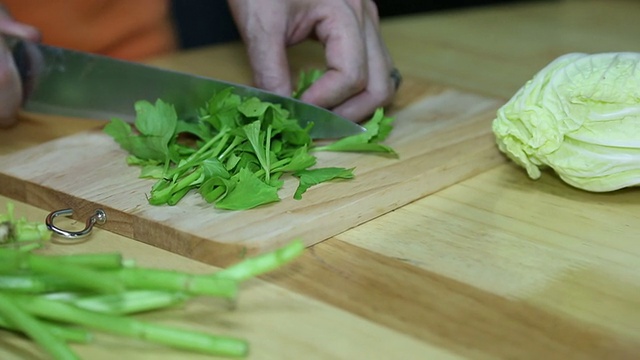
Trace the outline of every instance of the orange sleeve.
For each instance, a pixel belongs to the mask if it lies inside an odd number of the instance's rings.
[[[177,41],[170,14],[170,0],[3,0],[3,4],[16,20],[35,26],[41,31],[43,43],[135,61],[177,50]]]

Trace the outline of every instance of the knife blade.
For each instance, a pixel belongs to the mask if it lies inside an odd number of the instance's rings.
[[[304,127],[313,122],[310,135],[316,139],[332,139],[357,134],[365,130],[361,126],[330,111],[289,97],[285,97],[253,87],[156,67],[68,49],[45,45],[5,35],[22,80],[24,91],[23,109],[30,112],[91,119],[108,120],[115,117],[132,123],[135,119],[134,103],[139,100],[154,102],[159,99],[174,105],[179,116],[186,118],[197,116],[197,110],[215,93],[231,87],[234,93],[244,98],[255,97],[263,101],[279,104],[289,111],[291,116]]]

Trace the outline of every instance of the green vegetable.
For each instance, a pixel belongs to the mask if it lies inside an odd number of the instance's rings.
[[[541,176],[541,169],[552,168],[562,180],[575,187],[594,192],[610,191],[640,184],[640,53],[607,53],[593,54],[571,53],[557,58],[542,69],[530,80],[503,106],[499,109],[493,127],[499,149],[515,162],[525,168],[530,178],[536,179]]]
[[[28,336],[38,343],[55,359],[79,359],[64,341],[59,340],[53,332],[46,326],[42,324],[32,315],[22,309],[19,300],[15,300],[10,296],[0,293],[0,316],[6,320],[12,326],[18,328]]]
[[[261,180],[256,174],[245,168],[241,168],[239,172],[232,177],[226,184],[227,193],[223,199],[218,200],[216,204],[218,208],[232,210],[236,210],[249,209],[267,203],[279,201],[277,191],[280,185],[274,186]]]
[[[353,169],[333,168],[321,168],[319,169],[303,170],[297,171],[294,175],[300,179],[299,184],[294,195],[294,199],[301,199],[303,193],[312,186],[324,182],[335,179],[349,179],[353,178]]]
[[[89,311],[66,303],[41,297],[29,297],[22,295],[13,295],[9,296],[19,306],[21,310],[33,316],[56,321],[75,324],[115,334],[139,338],[151,342],[168,345],[176,348],[214,355],[233,357],[241,357],[248,355],[248,345],[244,340],[228,337],[216,336],[175,328],[143,322],[130,317],[112,315]]]
[[[385,117],[381,108],[366,126],[367,132],[343,139],[332,145],[315,147],[309,134],[311,127],[304,128],[279,105],[261,101],[256,98],[240,98],[230,88],[212,95],[211,99],[199,109],[199,118],[194,122],[178,118],[173,106],[158,99],[154,105],[146,101],[140,101],[135,104],[136,113],[135,130],[121,120],[113,119],[103,130],[130,153],[127,164],[141,167],[140,177],[156,180],[147,198],[151,205],[175,205],[191,191],[197,192],[208,202],[221,209],[234,210],[248,209],[279,201],[278,193],[284,183],[281,177],[310,169],[317,163],[312,151],[346,151],[377,152],[396,155],[392,149],[381,144],[391,130],[392,118]],[[316,70],[309,73],[302,73],[294,96],[298,97],[323,73]],[[335,178],[353,178],[351,174],[324,177],[322,181],[329,181]],[[300,189],[305,189],[317,182],[300,184]],[[295,198],[299,199],[304,191],[298,191]],[[344,168],[341,173],[353,171]]]
[[[295,259],[302,254],[305,248],[304,242],[298,241],[294,241],[287,245],[273,251],[262,254],[245,260],[220,271],[213,275],[213,276],[231,279],[238,281],[243,281],[259,275],[263,274],[280,267],[285,264]]]
[[[162,290],[180,293],[190,295],[206,295],[230,298],[235,298],[237,294],[238,284],[234,281],[226,279],[220,279],[202,275],[185,274],[181,272],[141,268],[123,268],[106,274],[111,276],[126,288],[150,290]]]
[[[331,144],[314,148],[315,151],[333,151],[356,152],[372,152],[385,153],[397,157],[397,153],[391,148],[380,143],[386,139],[392,129],[393,118],[384,116],[384,110],[378,109],[373,116],[364,126],[365,132],[340,139]]]
[[[40,238],[28,237],[30,242],[25,244],[15,237],[18,228],[36,229],[39,225],[23,219],[15,220],[12,206],[8,206],[8,214],[0,215],[10,231],[5,239],[10,246],[0,246],[0,327],[24,334],[36,342],[55,359],[77,359],[77,355],[68,347],[67,342],[90,342],[92,330],[102,331],[168,345],[176,348],[220,356],[241,357],[248,355],[249,345],[244,339],[213,335],[154,324],[137,320],[133,317],[141,312],[156,311],[183,303],[196,296],[213,296],[236,299],[240,282],[280,267],[298,257],[306,247],[299,239],[273,251],[252,258],[248,258],[224,270],[211,274],[191,274],[182,272],[139,267],[116,253],[67,255],[57,256],[33,253],[32,240],[43,246],[51,235],[43,231]],[[214,166],[206,171],[216,171]]]
[[[6,203],[7,210],[5,214],[0,214],[0,245],[9,245],[26,249],[31,249],[39,247],[43,243],[50,239],[51,233],[44,223],[29,222],[26,218],[15,218],[14,213],[14,207],[12,203]]]
[[[51,333],[59,339],[64,341],[78,343],[88,343],[92,341],[92,335],[87,330],[72,327],[64,326],[43,322],[41,321],[41,325],[47,328],[50,333]],[[22,332],[20,327],[14,325],[3,318],[0,317],[0,327],[11,331]]]
[[[73,305],[83,309],[105,314],[122,315],[133,314],[158,309],[170,307],[184,302],[190,297],[180,292],[170,292],[158,290],[131,290],[126,292],[115,294],[80,296],[69,300]]]
[[[19,252],[12,248],[0,248],[0,273],[10,274],[22,271],[28,271],[34,274],[52,275],[64,280],[75,287],[102,292],[111,293],[122,291],[124,288],[118,279],[107,274],[85,267],[62,261],[62,262],[48,256],[38,255],[26,252]]]
[[[82,290],[82,287],[76,287],[70,282],[48,275],[29,273],[12,272],[6,273],[6,268],[0,275],[0,288],[2,291],[37,294],[44,293],[67,290],[74,288],[78,290]]]
[[[139,131],[139,135],[134,135],[130,125],[122,120],[117,120],[112,121],[109,127],[105,128],[105,132],[113,136],[120,145],[136,157],[150,160],[165,161],[170,154],[169,143],[174,136],[177,124],[177,116],[174,107],[159,100],[154,105],[145,101],[135,102],[135,109],[137,116],[135,123],[135,127]]]
[[[291,96],[297,99],[300,99],[303,93],[317,80],[325,73],[318,69],[313,69],[307,72],[302,71],[299,76],[296,88]]]

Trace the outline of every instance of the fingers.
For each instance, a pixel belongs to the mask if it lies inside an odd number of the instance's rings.
[[[365,39],[367,51],[367,81],[364,89],[333,108],[332,110],[342,116],[357,121],[361,121],[366,119],[379,107],[385,106],[391,103],[396,93],[396,87],[400,84],[392,76],[394,69],[393,62],[389,53],[379,34],[377,19],[377,15],[374,17],[368,17],[365,21]]]
[[[327,64],[327,69],[324,75],[313,84],[302,96],[302,100],[327,108],[331,108],[363,90],[367,84],[368,64],[365,37],[359,16],[352,11],[343,10],[326,16],[316,27],[316,33],[318,40],[324,44]]]
[[[0,33],[6,34],[14,36],[33,41],[39,41],[41,37],[40,33],[35,27],[16,21],[12,18],[10,16],[5,9],[0,6]]]
[[[0,32],[10,35],[33,41],[40,41],[41,35],[39,31],[34,27],[24,24],[13,21],[6,21],[2,19],[0,22]]]
[[[396,92],[396,85],[391,75],[393,68],[393,63],[390,55],[384,44],[379,32],[377,8],[371,1],[365,1],[362,7],[352,7],[352,9],[360,9],[363,13],[359,15],[353,13],[351,19],[333,16],[330,21],[326,20],[317,26],[318,39],[325,44],[328,69],[322,77],[303,94],[302,100],[330,109],[342,116],[355,121],[361,121],[366,119],[379,107],[387,105],[391,102]]]
[[[286,34],[288,18],[287,19],[288,10],[281,0],[270,1],[264,0],[257,2],[250,0],[236,0],[228,2],[235,21],[243,38],[253,72],[255,86],[271,91],[284,96],[290,96],[292,89],[288,61],[286,52],[287,42]]]
[[[22,100],[22,87],[18,73],[10,51],[7,47],[4,41],[0,41],[0,127],[5,127],[13,124],[17,119],[16,115]]]
[[[292,88],[288,63],[287,56],[283,42],[280,38],[272,37],[258,38],[247,41],[247,51],[250,59],[250,63],[253,70],[253,78],[255,86],[265,89],[284,96],[291,96]]]
[[[2,39],[0,39],[0,127],[5,127],[11,125],[17,121],[17,113],[22,101],[22,85],[10,50]],[[11,18],[4,10],[0,8],[0,33],[7,34],[31,40],[39,40],[40,34],[34,27],[17,22]]]
[[[379,33],[377,8],[372,0],[234,0],[228,2],[246,46],[253,71],[255,85],[282,95],[290,95],[292,87],[287,58],[286,47],[308,38],[315,38],[324,45],[327,68],[323,76],[314,83],[302,96],[302,100],[330,109],[354,121],[364,120],[379,107],[388,104],[395,94],[396,89],[391,75],[393,63]]]

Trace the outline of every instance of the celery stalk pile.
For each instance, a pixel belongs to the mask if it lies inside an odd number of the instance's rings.
[[[120,253],[107,253],[64,255],[41,255],[34,250],[46,244],[51,235],[44,225],[13,217],[13,208],[9,205],[8,214],[0,214],[0,328],[24,334],[38,344],[55,359],[79,359],[68,344],[73,342],[86,343],[91,341],[93,331],[100,331],[139,339],[184,350],[229,357],[245,357],[248,353],[250,345],[243,339],[172,328],[139,320],[132,316],[138,313],[159,310],[184,302],[195,296],[211,296],[233,299],[237,296],[239,284],[243,281],[279,267],[296,258],[304,249],[303,242],[295,241],[275,251],[244,260],[228,268],[212,274],[192,274],[183,272],[140,267],[124,259]]]

